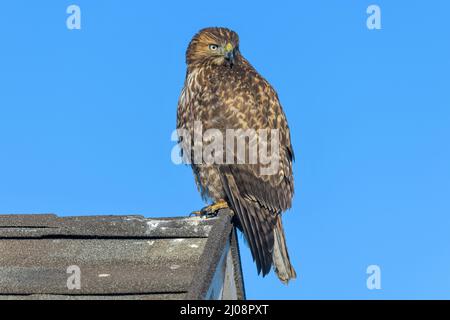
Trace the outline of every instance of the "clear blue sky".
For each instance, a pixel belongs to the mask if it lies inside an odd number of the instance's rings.
[[[293,208],[285,216],[285,225],[291,257],[300,277],[286,288],[272,274],[264,279],[257,276],[247,247],[241,248],[248,298],[450,298],[450,50],[449,1],[254,1],[114,1],[108,0],[38,1],[2,0],[0,15],[0,213],[31,213],[52,212],[63,215],[118,214],[142,214],[148,216],[184,215],[203,206],[196,189],[190,167],[173,165],[169,154],[174,144],[170,139],[175,123],[177,101],[185,76],[184,52],[195,31],[207,26],[227,26],[237,31],[241,38],[241,51],[277,90],[289,120],[297,159],[295,164],[296,194]],[[366,26],[366,7],[375,3],[382,8],[382,29],[369,31]],[[71,4],[80,5],[82,13],[82,30],[66,29],[66,8]],[[382,290],[366,289],[366,267],[373,264],[380,265]]]

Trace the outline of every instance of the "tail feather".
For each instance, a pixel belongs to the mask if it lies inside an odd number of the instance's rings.
[[[285,238],[284,231],[280,215],[278,215],[276,225],[274,231],[274,241],[273,258],[274,270],[278,277],[283,283],[288,284],[289,280],[296,279],[296,273],[290,261]]]

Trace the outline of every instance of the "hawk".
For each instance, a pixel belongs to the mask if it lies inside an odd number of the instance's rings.
[[[200,213],[216,212],[221,208],[230,207],[234,213],[233,221],[242,232],[249,246],[259,274],[267,275],[272,267],[280,280],[286,284],[297,276],[289,258],[282,222],[281,213],[290,208],[294,191],[292,164],[294,157],[287,121],[276,92],[272,87],[241,54],[239,47],[239,36],[233,31],[226,28],[213,27],[200,30],[189,43],[186,54],[187,72],[184,85],[179,99],[177,113],[177,129],[181,129],[188,133],[187,137],[179,135],[179,142],[183,156],[187,157],[192,167],[198,188],[204,200],[214,202]],[[244,161],[233,163],[219,161],[215,163],[194,159],[195,150],[200,144],[195,139],[195,124],[200,123],[203,130],[214,129],[225,135],[228,130],[265,129],[275,130],[278,134],[279,149],[276,155],[278,163],[276,170],[270,174],[263,174],[261,169],[264,165],[258,162]],[[226,159],[229,153],[236,152],[235,146],[231,148],[223,147],[223,153],[214,155]],[[251,136],[245,150],[249,152]],[[234,153],[232,159],[236,160]]]

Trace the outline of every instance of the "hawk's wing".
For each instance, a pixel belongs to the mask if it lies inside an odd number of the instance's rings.
[[[273,261],[274,237],[283,237],[275,242],[285,246],[280,217],[281,212],[291,207],[291,203],[294,191],[293,183],[292,164],[294,156],[291,144],[289,128],[277,95],[274,89],[261,77],[255,72],[250,71],[238,86],[234,86],[232,96],[223,96],[216,102],[217,110],[221,110],[220,114],[216,112],[213,117],[215,125],[220,124],[229,129],[277,129],[279,133],[279,165],[274,174],[266,175],[262,174],[262,164],[229,164],[219,166],[222,182],[230,204],[239,218],[240,225],[248,242],[257,265],[258,271],[264,275],[269,272]],[[280,233],[276,232],[277,228],[281,228]],[[278,248],[285,251],[287,257],[287,250],[283,248]],[[291,274],[295,274],[292,268]]]

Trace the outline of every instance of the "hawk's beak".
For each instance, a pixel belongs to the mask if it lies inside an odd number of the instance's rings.
[[[234,48],[232,44],[230,43],[228,43],[225,48],[225,58],[232,66],[234,63],[234,57],[235,59],[234,52]]]
[[[225,57],[225,58],[230,64],[234,64],[234,52],[232,51],[228,52],[226,52]]]

